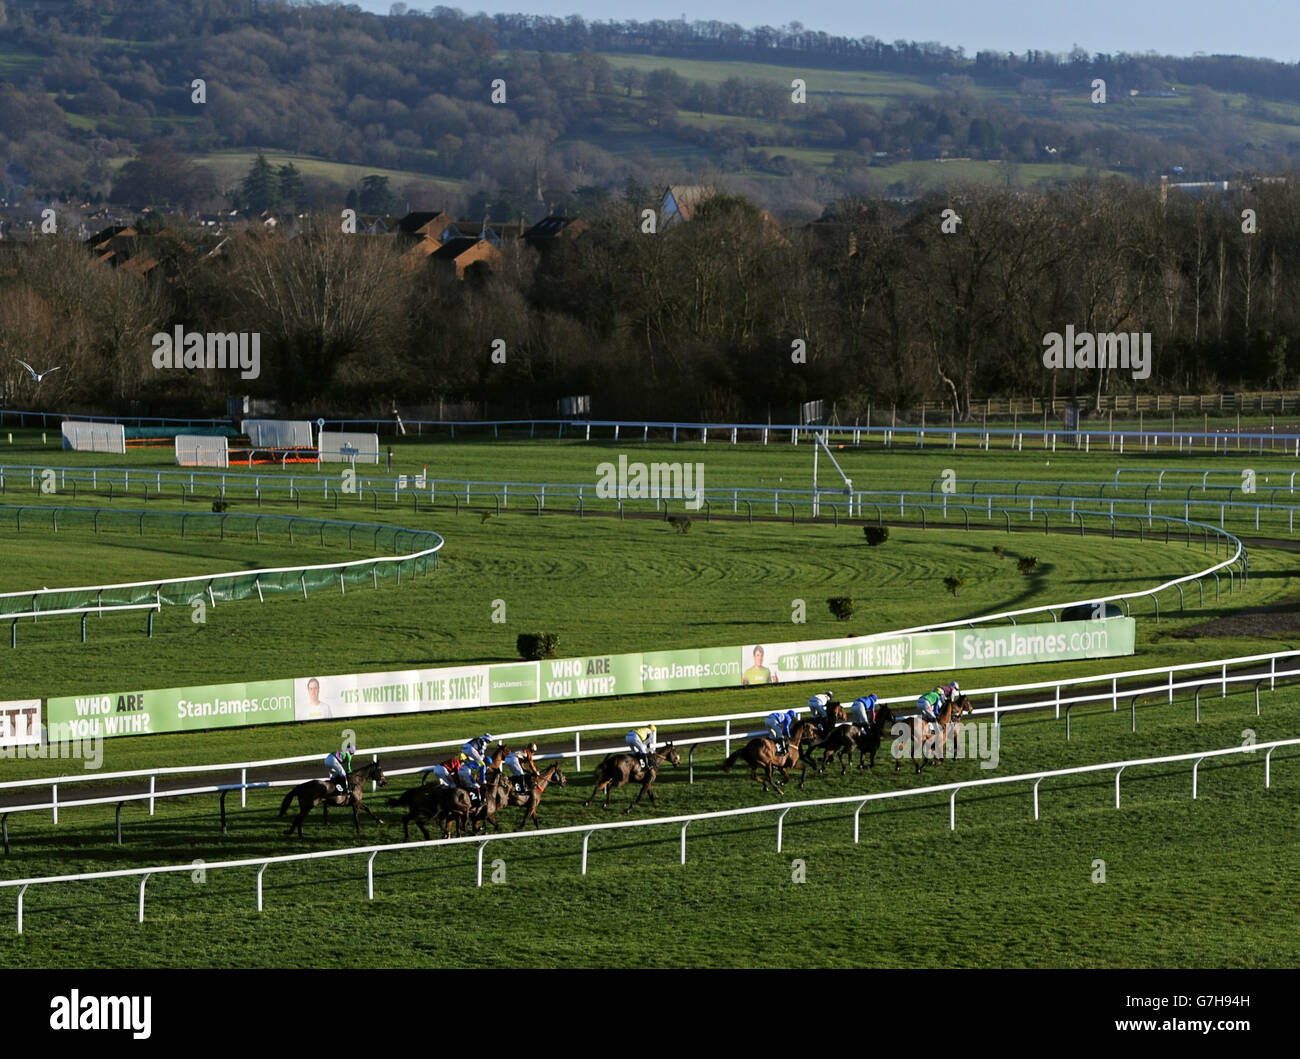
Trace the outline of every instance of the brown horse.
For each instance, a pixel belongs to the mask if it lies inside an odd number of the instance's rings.
[[[900,767],[905,746],[910,743],[912,760],[918,775],[922,770],[922,758],[927,764],[937,761],[942,765],[950,728],[965,714],[973,712],[973,708],[964,692],[952,702],[939,708],[937,724],[931,724],[918,715],[900,719],[893,727],[894,734],[898,737],[892,747],[896,772]]]
[[[522,792],[510,785],[509,804],[523,807],[525,811],[521,820],[520,828],[524,828],[531,817],[536,827],[540,827],[536,810],[544,792],[552,782],[558,783],[560,787],[567,787],[567,780],[558,763],[549,767],[536,776],[528,774],[518,778],[522,783],[524,788]]]
[[[799,787],[803,787],[806,776],[806,761],[801,765],[799,746],[802,740],[816,738],[816,726],[812,721],[800,720],[793,728],[784,754],[778,753],[774,740],[769,736],[756,737],[739,750],[730,755],[723,763],[723,770],[730,770],[738,760],[743,760],[750,766],[752,779],[762,784],[764,791],[768,790],[768,783],[780,795],[784,792],[776,782],[773,769],[780,769],[786,784],[790,779],[788,769],[801,768]],[[766,768],[766,778],[761,780],[758,775],[759,768]]]
[[[303,837],[302,822],[314,807],[323,803],[329,806],[352,806],[355,833],[360,838],[359,812],[363,808],[377,824],[382,826],[382,822],[369,807],[363,804],[364,784],[372,780],[382,787],[387,785],[387,780],[378,762],[371,762],[349,773],[346,779],[347,793],[338,793],[333,782],[318,780],[309,780],[293,788],[285,795],[278,814],[283,817],[296,797],[299,802],[299,812],[284,834],[290,835],[296,830],[300,838]]]
[[[666,761],[676,767],[680,765],[680,756],[670,741],[662,750],[650,755],[648,767],[642,768],[635,753],[609,754],[594,771],[595,786],[592,794],[583,804],[588,807],[601,791],[605,791],[604,807],[608,810],[610,796],[612,792],[631,782],[641,782],[641,788],[625,812],[629,814],[644,794],[648,794],[651,804],[655,804],[653,786],[659,767]]]

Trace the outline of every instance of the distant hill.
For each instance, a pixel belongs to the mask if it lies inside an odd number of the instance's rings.
[[[1093,173],[1118,173],[1146,183],[1170,172],[1178,179],[1207,180],[1289,169],[1300,151],[1300,69],[1292,65],[1235,57],[964,53],[941,47],[687,22],[601,23],[523,16],[463,16],[454,11],[378,16],[339,6],[293,6],[249,0],[120,0],[115,6],[0,2],[0,199],[50,198],[143,205],[138,196],[198,210],[238,202],[241,182],[258,151],[299,171],[295,206],[337,206],[369,173],[384,174],[397,199],[511,219],[537,206],[573,213],[632,182],[652,186],[675,180],[721,183],[780,213],[811,216],[844,194],[902,195],[963,181],[1017,186]],[[158,140],[174,155],[205,165],[209,178],[156,161],[123,174],[124,165]]]

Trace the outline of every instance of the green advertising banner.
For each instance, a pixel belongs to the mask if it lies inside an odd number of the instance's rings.
[[[46,708],[46,724],[50,731],[60,733],[62,738],[106,737],[188,731],[291,721],[295,719],[293,680],[276,680],[205,687],[175,688],[129,692],[94,693],[86,696],[49,698]]]
[[[950,673],[974,668],[1131,655],[1135,652],[1136,624],[1130,617],[1101,620],[974,628],[893,635],[607,655],[395,672],[309,677],[216,687],[115,693],[48,699],[46,725],[64,725],[65,738],[143,734],[292,721],[338,719],[491,706],[556,702],[626,695],[941,671]]]

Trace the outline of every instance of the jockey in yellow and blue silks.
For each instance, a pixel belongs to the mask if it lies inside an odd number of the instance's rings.
[[[637,756],[640,765],[643,769],[649,766],[649,757],[655,753],[657,742],[657,730],[654,724],[628,731],[625,741]]]
[[[477,761],[468,758],[462,765],[457,775],[458,784],[470,793],[473,798],[477,799],[481,792],[481,788],[486,779],[487,764],[481,759]]]
[[[469,741],[461,747],[461,751],[471,764],[481,765],[485,763],[485,754],[494,737],[486,733]]]
[[[352,770],[352,761],[355,750],[354,745],[348,744],[341,750],[333,752],[324,759],[328,772],[328,780],[334,782],[340,792],[347,792],[347,776]]]
[[[864,729],[874,726],[876,722],[878,695],[870,694],[866,696],[857,698],[852,705],[850,713],[850,718],[853,723]]]

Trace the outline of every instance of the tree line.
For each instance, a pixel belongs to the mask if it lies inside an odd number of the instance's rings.
[[[288,234],[251,229],[216,246],[179,220],[158,222],[144,249],[163,263],[144,279],[97,261],[81,243],[51,236],[0,255],[0,375],[9,404],[142,414],[220,414],[226,395],[238,392],[277,397],[288,410],[328,415],[409,414],[448,402],[477,402],[493,415],[551,415],[560,396],[590,393],[596,418],[648,416],[716,421],[792,421],[801,402],[821,398],[849,421],[875,406],[943,399],[963,419],[983,397],[1070,397],[1114,393],[1296,388],[1300,374],[1300,186],[1278,183],[1200,199],[1174,192],[1168,198],[1114,178],[1026,193],[974,188],[906,203],[869,197],[840,200],[819,223],[781,228],[750,200],[722,192],[701,203],[692,218],[648,235],[643,211],[658,206],[656,191],[634,185],[592,210],[584,232],[538,252],[517,239],[504,241],[500,270],[472,272],[463,282],[437,267],[404,265],[392,238],[339,233],[336,214]],[[221,370],[159,371],[150,362],[150,336],[180,324],[189,331],[260,332],[263,376],[248,384]],[[1150,333],[1154,360],[1146,380],[1116,367],[1044,368],[1044,337],[1069,327],[1080,333]],[[65,367],[35,388],[14,357]]]

